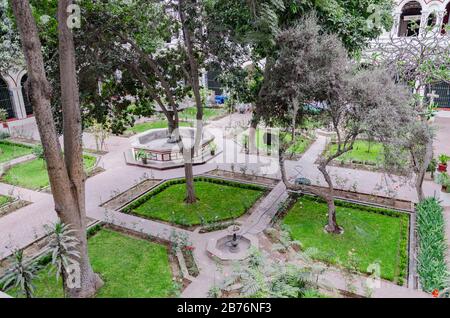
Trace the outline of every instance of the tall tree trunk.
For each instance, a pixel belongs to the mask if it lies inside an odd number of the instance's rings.
[[[337,223],[336,216],[336,209],[334,201],[334,186],[331,178],[326,168],[327,164],[326,160],[319,163],[318,169],[324,177],[328,185],[329,191],[322,197],[326,200],[328,208],[328,223],[325,228],[327,232],[336,234],[340,234],[344,231]]]
[[[68,0],[60,0],[58,7],[58,27],[61,76],[61,94],[63,107],[65,156],[63,156],[55,125],[51,107],[51,88],[46,77],[40,42],[37,29],[28,0],[13,0],[12,6],[20,34],[26,62],[31,91],[30,97],[35,115],[44,151],[50,182],[55,204],[55,210],[62,222],[69,225],[76,231],[76,235],[80,243],[77,247],[80,256],[78,260],[80,277],[78,286],[72,286],[69,291],[70,297],[88,297],[93,296],[102,283],[101,279],[94,273],[90,264],[87,252],[86,223],[84,187],[85,176],[83,168],[81,136],[81,119],[79,107],[78,89],[76,79],[74,51],[72,35],[66,23],[68,17],[67,8],[72,2]]]
[[[424,180],[428,167],[430,164],[433,158],[433,140],[431,137],[431,140],[427,143],[422,164],[418,167],[417,168],[416,178],[415,182],[415,186],[419,202],[425,199],[425,195],[423,189],[423,184]]]
[[[179,0],[178,5],[178,11],[182,27],[184,42],[186,46],[186,50],[188,61],[190,68],[190,81],[194,95],[197,110],[196,119],[196,126],[194,139],[194,143],[190,148],[184,147],[183,151],[188,153],[183,156],[190,161],[185,161],[185,167],[186,189],[187,194],[186,201],[187,203],[192,204],[197,201],[195,194],[194,182],[193,163],[193,158],[199,147],[201,147],[201,142],[203,131],[203,105],[200,90],[200,84],[199,77],[200,79],[199,67],[196,59],[190,27],[186,17],[186,12],[187,6],[184,0]],[[194,5],[195,1],[189,1],[189,5]]]
[[[248,143],[247,147],[250,154],[253,154],[257,152],[256,140],[257,128],[259,121],[259,117],[256,113],[256,109],[253,114],[252,119],[250,123],[249,134]]]

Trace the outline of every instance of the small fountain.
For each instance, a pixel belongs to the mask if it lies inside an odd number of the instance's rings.
[[[227,244],[229,246],[229,250],[231,253],[235,253],[239,252],[239,243],[236,232],[235,234],[234,232],[231,242],[230,240]]]
[[[224,235],[224,232],[219,232],[217,237],[210,239],[207,245],[207,250],[210,256],[215,259],[223,263],[226,263],[232,261],[243,260],[249,256],[249,251],[251,246],[258,247],[258,242],[257,238],[250,234],[244,233],[238,233],[242,231],[241,230],[240,226],[232,225]]]

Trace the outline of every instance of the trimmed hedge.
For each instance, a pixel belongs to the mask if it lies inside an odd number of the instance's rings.
[[[139,207],[146,202],[152,197],[162,192],[168,188],[174,185],[186,183],[184,177],[182,179],[177,179],[169,180],[163,183],[152,190],[131,203],[122,210],[123,213],[131,213],[135,209]],[[266,190],[264,187],[252,184],[240,183],[222,179],[218,179],[206,177],[195,177],[193,181],[200,181],[229,186],[246,189],[262,191]]]
[[[418,245],[418,273],[420,277],[420,282],[424,291],[431,292],[436,289],[440,291],[449,286],[449,275],[445,258],[447,247],[445,237],[445,223],[443,215],[443,208],[436,198],[428,198],[417,204],[417,223]]]

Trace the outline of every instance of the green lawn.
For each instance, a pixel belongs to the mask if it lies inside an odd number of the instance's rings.
[[[265,193],[261,190],[251,189],[246,189],[228,185],[219,184],[203,181],[195,181],[195,187],[196,195],[198,199],[197,203],[189,205],[184,202],[186,194],[186,188],[185,183],[175,184],[152,196],[142,204],[132,209],[132,213],[145,217],[175,223],[180,225],[189,226],[235,218],[242,215]]]
[[[357,140],[354,145],[353,150],[350,151],[342,155],[336,160],[345,163],[357,163],[364,164],[375,165],[379,164],[383,162],[383,144],[378,142],[370,142],[363,140]],[[328,148],[328,153],[332,153],[336,152],[337,148],[337,144],[333,144]]]
[[[4,206],[12,201],[12,198],[8,196],[0,195],[0,208]]]
[[[103,229],[88,240],[89,255],[94,271],[100,274],[105,284],[99,291],[97,295],[98,298],[136,298],[167,297],[174,296],[175,287],[170,266],[167,247],[144,240],[135,238],[107,229]],[[35,286],[35,296],[42,298],[58,298],[63,297],[61,279],[57,281],[54,274],[49,275],[48,266],[38,274],[34,282]]]
[[[214,120],[214,119],[227,113],[227,110],[224,108],[204,108],[203,111],[203,120]],[[194,120],[196,119],[197,109],[194,107],[189,107],[191,108],[187,108],[181,112],[179,114],[180,119],[187,120]]]
[[[35,159],[30,161],[24,162],[14,166],[7,170],[5,174],[2,176],[1,181],[6,183],[11,184],[30,189],[37,190],[47,187],[49,184],[49,180],[47,171],[44,159]],[[84,155],[84,166],[86,170],[90,169],[94,166],[96,162],[96,158],[88,155]]]
[[[154,129],[167,128],[168,126],[167,120],[159,120],[155,121],[147,122],[137,124],[125,131],[126,134],[136,134],[144,132],[148,130]],[[191,126],[191,124],[187,122],[180,122],[179,125],[181,127],[186,127]]]
[[[289,147],[286,151],[288,154],[299,155],[303,154],[311,144],[313,141],[312,139],[301,136],[296,136],[296,140],[294,144]],[[263,129],[256,129],[256,147],[261,151],[267,152],[269,149],[264,139],[264,135],[267,131]],[[287,133],[281,133],[281,135],[284,139],[285,142],[292,142],[292,135]],[[248,144],[248,132],[244,136],[244,143],[247,142]],[[272,141],[275,142],[279,141]]]
[[[337,206],[337,221],[344,229],[344,235],[333,235],[324,232],[324,227],[327,223],[327,205],[313,198],[303,197],[296,203],[283,220],[283,224],[289,228],[293,239],[300,241],[305,248],[314,247],[320,251],[316,258],[335,264],[339,259],[343,266],[348,266],[348,254],[353,248],[359,261],[358,269],[362,272],[366,272],[368,265],[379,260],[381,266],[381,276],[386,279],[395,281],[399,277],[406,277],[407,260],[408,218],[405,214],[398,217],[383,215],[363,208],[359,209],[355,206]]]
[[[25,145],[16,144],[6,141],[0,141],[0,163],[8,162],[9,161],[13,159],[21,157],[32,153],[33,150],[32,147],[24,146]]]

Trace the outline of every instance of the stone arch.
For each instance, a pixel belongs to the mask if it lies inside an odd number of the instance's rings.
[[[419,33],[422,16],[422,12],[424,7],[420,1],[412,0],[404,3],[404,4],[401,8],[400,21],[399,23],[398,36],[408,37],[409,36],[417,36]]]
[[[25,72],[20,76],[20,80],[19,85],[23,100],[23,104],[25,109],[26,116],[29,116],[33,114],[33,108],[29,97],[28,96],[25,85],[25,83],[28,77],[27,76],[26,72]]]
[[[10,77],[6,76],[0,76],[0,108],[5,109],[7,113],[7,119],[15,118],[17,116],[15,110],[12,91],[11,88],[12,80]]]

